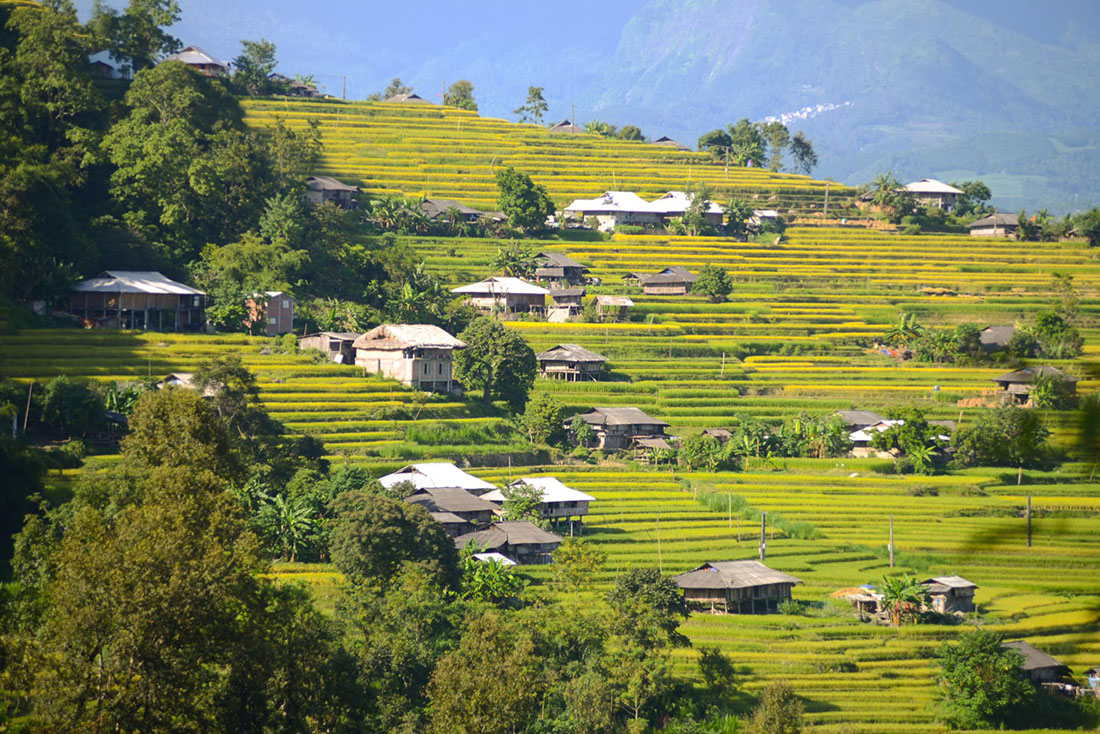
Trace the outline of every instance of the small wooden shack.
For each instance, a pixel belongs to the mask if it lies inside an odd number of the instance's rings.
[[[383,324],[357,338],[353,344],[356,353],[355,364],[371,372],[395,379],[410,387],[433,392],[451,392],[454,386],[452,371],[454,349],[465,349],[466,344],[435,325]]]
[[[315,205],[330,203],[347,210],[355,208],[355,202],[352,196],[360,191],[357,187],[345,184],[333,178],[324,176],[310,176],[306,183],[306,189],[303,195],[304,200],[310,204]]]
[[[1020,403],[1028,403],[1037,378],[1041,376],[1053,379],[1061,384],[1063,389],[1067,394],[1072,395],[1076,393],[1076,385],[1078,378],[1069,375],[1057,368],[1047,365],[1021,368],[992,379],[1006,396]]]
[[[579,314],[583,306],[583,298],[586,292],[585,287],[572,287],[568,288],[550,288],[548,294],[552,302],[552,307],[556,309],[561,309],[567,312],[570,316]]]
[[[540,376],[569,381],[599,381],[602,368],[607,361],[606,357],[575,344],[560,344],[537,355]]]
[[[446,221],[453,213],[459,221],[470,223],[476,223],[485,213],[455,200],[439,199],[424,199],[420,205],[421,211],[429,221]]]
[[[688,147],[667,136],[662,136],[651,141],[651,145],[656,145],[671,148],[678,151],[688,151],[692,150]]]
[[[733,434],[730,430],[722,428],[707,428],[702,431],[703,436],[711,437],[717,439],[721,444],[725,444],[731,439]]]
[[[584,129],[573,124],[569,119],[566,119],[561,122],[553,125],[548,128],[550,133],[559,134],[584,134]]]
[[[69,312],[83,321],[87,327],[97,327],[181,332],[201,330],[205,324],[205,292],[172,280],[157,271],[136,271],[108,270],[93,278],[81,281],[74,285],[69,300]]]
[[[646,277],[640,281],[643,292],[647,295],[685,295],[690,293],[692,285],[698,277],[681,266],[672,266],[652,275]]]
[[[537,281],[550,283],[563,287],[583,283],[584,275],[590,269],[561,253],[551,252],[540,252],[537,257],[537,267],[535,271],[535,277]]]
[[[595,298],[597,313],[600,317],[616,321],[621,321],[627,318],[629,308],[634,306],[633,302],[628,296],[598,295]]]
[[[964,578],[957,576],[934,577],[920,582],[925,586],[929,593],[932,609],[940,614],[961,613],[967,613],[975,611],[974,595],[977,586]]]
[[[574,418],[579,417],[592,428],[596,435],[596,448],[614,450],[632,448],[638,438],[666,437],[665,430],[670,424],[650,416],[636,407],[596,407],[587,413],[581,414],[566,422],[568,428]]]
[[[298,339],[299,349],[316,349],[327,355],[332,361],[343,364],[353,364],[355,357],[354,342],[359,338],[360,334],[351,332],[322,331],[317,333],[305,335]]]
[[[562,542],[562,538],[540,528],[529,522],[505,522],[496,523],[485,529],[461,535],[455,538],[456,547],[461,551],[468,545],[472,543],[478,552],[497,552],[513,560],[519,564],[546,564],[552,562],[552,554]]]
[[[427,104],[433,104],[432,102],[412,92],[407,92],[394,95],[385,99],[384,103],[404,103]]]
[[[1023,657],[1023,671],[1031,682],[1037,685],[1048,682],[1057,682],[1070,673],[1069,668],[1059,660],[1021,640],[1002,642],[1002,648],[1015,651]]]
[[[403,500],[409,504],[415,504],[425,507],[437,521],[442,523],[453,538],[488,525],[494,518],[498,506],[483,498],[479,497],[464,489],[455,487],[421,488]],[[455,521],[456,516],[461,523]]]
[[[546,297],[550,291],[527,282],[519,278],[502,276],[494,276],[474,284],[453,288],[450,292],[466,296],[471,304],[480,310],[491,313],[499,311],[506,314],[533,312],[540,313],[544,310]]]
[[[995,213],[977,220],[969,225],[969,232],[971,236],[985,236],[1015,238],[1019,226],[1018,215],[1005,213]]]
[[[693,609],[717,612],[746,614],[765,613],[776,610],[781,602],[792,598],[793,585],[802,583],[800,579],[788,574],[774,570],[755,560],[741,560],[707,563],[691,571],[674,576],[673,580],[683,591],[685,602]]]

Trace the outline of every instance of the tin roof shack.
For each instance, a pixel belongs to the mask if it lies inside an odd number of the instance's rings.
[[[707,563],[691,571],[674,576],[673,580],[683,591],[685,601],[691,608],[716,612],[747,614],[764,613],[777,609],[780,602],[791,599],[793,586],[803,582],[794,576],[774,570],[755,560],[743,560]]]
[[[380,478],[379,481],[386,490],[401,482],[410,482],[417,490],[458,487],[478,496],[490,490],[495,489],[495,485],[464,472],[451,462],[426,462],[411,464]]]
[[[1018,369],[993,379],[1003,393],[1006,399],[1013,399],[1017,402],[1026,404],[1030,403],[1030,395],[1036,380],[1041,375],[1053,379],[1061,383],[1062,387],[1066,394],[1071,395],[1076,394],[1076,385],[1078,378],[1069,375],[1054,367],[1047,365],[1035,366]]]
[[[356,351],[355,364],[371,372],[395,379],[407,386],[431,392],[451,392],[454,386],[452,378],[453,350],[466,348],[466,344],[435,325],[382,324],[356,339],[353,345]]]
[[[587,413],[579,414],[580,418],[592,428],[596,434],[596,448],[611,450],[630,449],[638,438],[666,437],[665,430],[670,424],[648,415],[637,407],[596,407]],[[573,418],[566,422],[567,428]]]
[[[480,310],[492,313],[498,311],[508,314],[531,312],[540,313],[545,309],[545,298],[548,293],[546,289],[514,277],[494,276],[477,283],[451,289],[451,292],[466,296],[472,305]]]
[[[486,529],[462,535],[455,538],[456,547],[461,551],[469,544],[473,544],[478,552],[497,552],[521,564],[547,564],[552,562],[552,554],[562,542],[562,538],[539,528],[530,522],[506,522],[495,523]]]
[[[611,231],[621,225],[657,227],[662,221],[661,214],[652,208],[651,204],[633,192],[623,191],[607,191],[598,197],[591,199],[576,199],[563,210],[565,214],[586,219],[594,216],[599,224],[599,231]]]
[[[248,321],[252,323],[262,323],[265,336],[276,336],[292,332],[294,328],[293,322],[294,318],[295,299],[288,294],[278,291],[268,291],[253,296],[245,300],[245,306],[249,313]]]
[[[671,266],[657,273],[644,278],[640,282],[643,292],[647,295],[687,295],[691,290],[692,284],[696,281],[697,276],[681,266]]]
[[[573,260],[562,253],[548,252],[540,252],[536,259],[535,279],[539,282],[545,282],[551,284],[551,288],[558,287],[566,287],[583,283],[585,273],[589,271],[587,267]]]
[[[586,292],[586,288],[582,287],[558,288],[551,288],[548,293],[552,303],[552,308],[565,314],[566,318],[580,313],[583,306],[582,299]]]
[[[464,489],[455,487],[427,487],[416,491],[403,500],[409,504],[416,504],[425,507],[435,520],[444,525],[450,535],[456,537],[491,524],[498,506]]]
[[[663,136],[651,141],[651,144],[671,148],[678,151],[690,151],[690,148],[666,136]]]
[[[969,225],[969,232],[971,236],[985,236],[1015,238],[1019,226],[1018,215],[1005,213],[995,213],[975,221]]]
[[[978,587],[971,582],[959,576],[947,576],[927,579],[921,582],[928,590],[932,603],[932,609],[940,614],[967,613],[975,611],[974,594]]]
[[[939,208],[945,211],[951,211],[955,209],[957,197],[965,192],[938,180],[926,178],[920,180],[907,184],[903,187],[911,193],[918,202],[926,206]]]
[[[411,92],[407,92],[391,96],[384,100],[385,103],[405,103],[428,104],[434,104],[428,100],[423,98],[416,94]]]
[[[304,335],[298,339],[299,349],[316,349],[326,354],[332,361],[342,364],[353,364],[355,357],[354,343],[361,334],[349,332],[342,332],[324,331],[314,334]]]
[[[597,314],[602,318],[614,321],[623,321],[627,319],[629,308],[633,307],[634,303],[629,297],[625,296],[597,295],[595,299]]]
[[[843,419],[845,429],[851,432],[885,421],[886,418],[872,411],[866,410],[838,410],[833,414]]]
[[[1017,332],[1016,327],[1011,325],[1002,325],[1000,326],[989,326],[982,329],[980,333],[980,342],[983,350],[990,352],[1002,351],[1006,349],[1011,339]]]
[[[429,221],[448,221],[453,209],[456,219],[470,223],[476,223],[485,213],[455,200],[439,199],[424,199],[420,205],[421,211]]]
[[[683,217],[690,207],[694,196],[683,191],[670,191],[659,198],[649,203],[650,209],[658,214],[663,222],[674,218]],[[709,202],[707,209],[704,213],[704,220],[707,225],[718,227],[722,227],[724,212],[722,206],[715,202]]]
[[[569,381],[599,381],[603,365],[608,361],[606,357],[575,344],[560,344],[537,355],[540,376]]]
[[[550,133],[557,134],[584,134],[584,129],[575,125],[568,119],[566,119],[561,122],[553,125],[548,128]]]
[[[198,331],[205,327],[205,293],[170,279],[158,272],[109,270],[96,277],[81,281],[73,287],[69,301],[69,312],[82,320],[86,326],[161,331]]]
[[[356,204],[352,196],[360,191],[357,187],[345,184],[333,178],[324,176],[310,176],[307,180],[303,198],[309,203],[316,206],[329,203],[346,210],[354,209]]]
[[[523,477],[511,483],[510,487],[525,485],[536,490],[541,497],[539,508],[541,517],[557,522],[568,521],[571,535],[573,534],[573,522],[575,517],[578,523],[583,523],[583,517],[589,513],[589,504],[596,499],[587,494],[568,487],[554,477]],[[503,506],[506,498],[503,490],[494,490],[481,497],[499,507]]]
[[[165,57],[160,63],[172,61],[177,61],[186,65],[197,71],[201,74],[208,77],[223,77],[229,74],[229,64],[213,57],[198,46],[188,45],[179,52]]]
[[[1054,657],[1032,646],[1025,641],[1011,641],[1002,643],[1002,648],[1018,652],[1023,658],[1023,671],[1031,682],[1037,685],[1047,682],[1057,682],[1070,673],[1069,668]]]

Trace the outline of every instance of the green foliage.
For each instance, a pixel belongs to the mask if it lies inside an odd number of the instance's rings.
[[[104,417],[104,405],[99,396],[85,384],[72,381],[67,376],[63,375],[52,379],[44,389],[42,404],[42,416],[44,421],[54,427],[65,437],[74,435],[85,436],[94,432],[103,425]]]
[[[466,599],[490,604],[501,607],[508,605],[521,593],[525,586],[525,582],[513,572],[511,567],[496,559],[485,561],[474,558],[475,548],[470,543],[461,551],[460,560],[462,575],[462,596]]]
[[[748,734],[798,734],[802,731],[804,706],[788,683],[780,681],[770,684],[762,691],[747,728]]]
[[[113,59],[129,63],[135,73],[153,67],[162,56],[178,51],[181,46],[179,41],[164,31],[165,27],[173,25],[180,18],[180,8],[177,0],[131,0],[121,14],[100,2],[94,5],[89,25],[98,37],[104,41]]]
[[[689,471],[699,470],[710,471],[716,471],[722,463],[724,453],[722,445],[716,437],[700,434],[693,434],[684,439],[677,453],[678,463]]]
[[[1078,330],[1069,324],[1064,317],[1052,311],[1044,310],[1037,314],[1035,323],[1030,330],[1038,342],[1043,356],[1058,359],[1065,359],[1080,356],[1083,346],[1083,339]]]
[[[896,450],[906,457],[917,474],[932,474],[935,469],[935,452],[943,448],[945,441],[940,438],[945,429],[940,426],[929,424],[922,409],[915,407],[890,411],[889,418],[900,422],[872,435],[872,444],[877,450],[886,452]]]
[[[274,71],[277,64],[275,44],[264,39],[257,41],[241,40],[242,51],[234,60],[232,65],[234,70],[232,81],[236,87],[251,95],[268,95],[274,91],[274,86],[269,77]]]
[[[705,216],[711,205],[712,192],[708,184],[702,182],[696,183],[694,182],[685,187],[685,192],[688,196],[690,202],[687,209],[681,218],[683,225],[687,229],[687,233],[693,236],[700,234],[707,225]]]
[[[1100,208],[1093,207],[1087,211],[1077,215],[1073,220],[1073,231],[1076,235],[1085,239],[1091,247],[1096,247],[1100,246]]]
[[[538,488],[523,482],[516,482],[501,489],[504,499],[502,506],[502,518],[507,521],[525,521],[544,527],[548,526],[548,522],[541,516],[542,491]]]
[[[582,538],[565,538],[553,554],[553,573],[555,582],[562,588],[572,591],[587,588],[606,563],[607,554],[592,543]]]
[[[1063,410],[1073,407],[1076,401],[1074,395],[1070,393],[1068,384],[1059,376],[1051,374],[1041,373],[1036,376],[1029,392],[1030,401],[1034,407],[1042,409]]]
[[[570,423],[570,432],[574,440],[578,447],[587,447],[594,443],[597,437],[595,432],[590,425],[577,414]]]
[[[547,218],[554,214],[555,207],[544,186],[535,184],[528,175],[510,166],[497,172],[495,177],[499,190],[498,206],[508,218],[510,225],[526,230],[538,230],[544,228]]]
[[[727,272],[723,269],[708,263],[699,272],[696,280],[692,285],[692,292],[701,295],[707,296],[712,303],[722,303],[732,291],[732,282]]]
[[[1023,658],[1018,652],[1002,648],[1002,636],[994,631],[978,629],[962,637],[956,644],[946,643],[939,649],[937,657],[941,671],[940,684],[944,697],[942,713],[944,720],[954,728],[994,728],[1012,725],[1034,700],[1035,690],[1022,674]]]
[[[454,376],[470,391],[482,391],[482,400],[488,406],[494,399],[507,401],[514,412],[522,410],[525,406],[537,372],[537,361],[534,353],[519,334],[495,319],[488,317],[478,317],[458,337],[469,346],[456,354],[454,360]]]
[[[536,257],[532,253],[529,245],[511,241],[498,247],[497,252],[490,264],[493,271],[507,276],[528,279],[532,277],[537,266]]]
[[[469,80],[459,80],[452,84],[445,93],[443,101],[444,105],[471,111],[477,111],[478,107],[473,95],[474,86]]]
[[[778,171],[782,169],[782,153],[791,143],[791,137],[787,127],[778,121],[773,121],[762,124],[760,128],[761,133],[768,146],[768,163],[770,171]]]
[[[634,125],[624,125],[617,131],[617,137],[622,140],[641,141],[646,140],[640,128]]]
[[[818,157],[813,148],[812,141],[806,137],[802,131],[798,131],[791,140],[789,148],[795,164],[794,167],[795,172],[809,176],[818,163]]]
[[[1047,452],[1047,439],[1050,433],[1037,413],[1007,404],[981,415],[974,427],[960,429],[953,438],[956,450],[954,461],[959,466],[991,465],[996,466],[1034,466],[1042,462]]]
[[[689,644],[687,639],[679,630],[679,625],[688,615],[688,610],[680,590],[675,583],[653,568],[638,568],[615,577],[613,587],[606,593],[606,599],[614,613],[612,630],[641,648],[649,650],[671,646],[685,646]]]
[[[912,193],[906,189],[892,173],[879,173],[870,185],[870,190],[874,193],[871,203],[891,215],[891,219],[896,222],[916,209],[916,203]]]
[[[541,124],[544,114],[548,111],[548,106],[543,96],[543,87],[533,86],[529,86],[525,103],[517,109],[513,110],[513,114],[520,115],[519,122],[524,123],[529,121],[537,125]]]
[[[394,96],[411,93],[413,89],[412,87],[404,84],[398,77],[394,77],[388,85],[383,91],[371,94],[367,98],[368,101],[384,101]]]
[[[748,231],[748,223],[753,215],[753,207],[743,199],[736,197],[732,197],[728,203],[725,211],[727,219],[726,229],[729,234],[735,237],[741,237],[746,235]]]
[[[564,441],[566,437],[566,432],[564,427],[565,413],[565,405],[548,393],[537,393],[527,404],[522,420],[522,424],[532,444],[558,444]]]
[[[989,213],[988,203],[992,197],[992,192],[985,183],[978,180],[959,182],[952,182],[951,185],[965,193],[956,196],[955,212],[959,217],[972,218],[979,218]]]
[[[882,596],[881,605],[888,614],[892,624],[896,627],[908,622],[917,623],[924,608],[930,605],[930,597],[927,588],[918,579],[907,574],[899,576],[884,576],[879,587],[879,592]]]

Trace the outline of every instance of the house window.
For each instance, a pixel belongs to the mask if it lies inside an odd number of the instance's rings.
[[[282,308],[285,309],[289,309],[290,307],[290,301],[286,299],[285,298],[282,302]]]
[[[443,364],[439,362],[438,367],[438,374],[441,375],[443,374]]]
[[[269,324],[273,325],[277,323],[277,318],[275,317],[269,317]]]
[[[429,364],[425,363],[423,365],[423,374],[425,375],[429,375]]]

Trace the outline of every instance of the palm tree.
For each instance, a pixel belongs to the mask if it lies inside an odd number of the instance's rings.
[[[271,539],[274,547],[281,553],[283,560],[295,561],[297,552],[305,546],[308,535],[314,527],[313,509],[300,499],[289,500],[282,494],[273,495],[261,494],[262,504],[257,514],[256,519],[263,533]]]
[[[883,335],[883,340],[887,343],[896,346],[907,346],[918,339],[923,334],[923,328],[917,324],[915,314],[907,314],[903,313],[895,324],[890,327]]]
[[[918,622],[921,610],[930,605],[930,596],[927,588],[914,577],[904,573],[902,576],[884,577],[880,588],[882,606],[890,616],[891,624],[896,627],[907,621]]]

